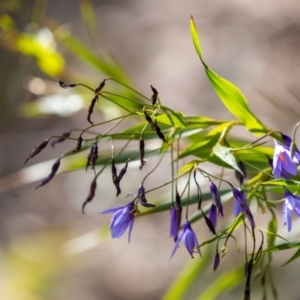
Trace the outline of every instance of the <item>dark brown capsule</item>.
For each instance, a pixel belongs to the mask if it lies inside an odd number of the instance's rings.
[[[182,211],[181,198],[177,190],[176,189],[175,202],[175,206],[176,216],[177,224],[178,232],[181,224],[182,216]],[[176,236],[174,239],[175,243],[176,242],[178,237]]]
[[[118,196],[121,192],[119,181],[117,174],[117,168],[116,170],[114,159],[112,159],[111,171],[112,173],[112,180],[115,186],[117,192],[116,196]]]
[[[91,120],[91,115],[92,115],[95,104],[98,99],[98,98],[97,94],[92,100],[90,105],[88,111],[87,119],[89,123],[93,125],[93,122]]]
[[[143,138],[141,137],[139,141],[139,145],[140,159],[140,164],[139,169],[141,170],[146,163],[146,161],[144,161],[144,157],[145,153],[144,148],[145,150],[145,143]]]
[[[98,147],[96,141],[93,145],[92,150],[93,150],[91,159],[92,165],[92,169],[95,169],[96,162],[98,158]]]
[[[24,163],[24,165],[26,164],[28,160],[32,158],[41,152],[47,145],[49,141],[49,139],[47,139],[43,141],[38,147],[34,148],[28,156]]]
[[[36,188],[37,190],[40,186],[41,187],[45,185],[51,181],[55,175],[58,169],[59,169],[60,163],[60,158],[56,160],[52,166],[52,168],[50,174],[44,179],[42,181]]]
[[[76,148],[72,151],[75,152],[76,152],[80,150],[82,145],[83,140],[81,136],[78,137]]]
[[[235,175],[240,185],[243,185],[244,181],[244,180],[246,177],[247,176],[245,164],[241,161],[240,162],[239,160],[238,165],[243,174],[242,175],[239,171],[235,170]]]
[[[144,109],[144,114],[145,118],[150,124],[153,123],[152,119],[151,118]]]
[[[128,160],[125,165],[120,171],[120,172],[118,176],[118,181],[120,182],[123,177],[125,174],[127,170],[128,164]]]
[[[99,86],[95,89],[95,93],[99,93],[103,88],[105,85],[106,79],[105,79],[101,82],[100,82]]]
[[[90,186],[89,194],[88,196],[82,205],[82,213],[84,213],[84,210],[87,203],[91,202],[95,195],[95,191],[97,187],[96,178],[92,181],[92,182]]]
[[[152,103],[152,105],[155,105],[157,101],[158,93],[158,91],[150,84],[151,89],[153,93],[151,97]]]
[[[164,135],[161,131],[158,125],[157,126],[157,122],[155,119],[155,123],[156,133],[161,140],[165,142],[167,142],[167,140],[166,140]]]
[[[66,131],[65,133],[64,131],[60,137],[53,140],[52,139],[51,145],[54,149],[54,147],[56,144],[64,142],[66,139],[70,137],[71,131]]]
[[[88,155],[87,159],[86,168],[86,172],[87,170],[90,165],[90,163],[92,159],[93,151],[93,147],[91,147],[90,152]]]
[[[71,88],[76,86],[78,84],[67,84],[64,82],[60,80],[59,83],[60,87],[66,89],[70,87],[71,87]]]

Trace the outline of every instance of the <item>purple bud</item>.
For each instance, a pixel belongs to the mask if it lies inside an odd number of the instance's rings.
[[[217,222],[217,211],[215,203],[214,205],[213,203],[209,211],[209,215],[208,217],[212,224],[214,229],[216,228]],[[212,232],[215,233],[215,231]]]
[[[59,168],[60,164],[60,158],[56,160],[52,166],[52,168],[50,174],[44,179],[42,181],[36,188],[37,190],[40,186],[41,187],[45,185],[50,182],[50,180],[54,177],[56,173]]]
[[[216,271],[219,265],[220,261],[220,256],[219,252],[216,252],[215,257],[214,255],[213,267],[213,271]]]
[[[47,145],[49,141],[49,139],[47,139],[43,141],[38,147],[34,148],[28,156],[24,163],[24,165],[26,164],[28,160],[32,158],[41,152]]]
[[[218,213],[219,217],[223,217],[223,207],[221,201],[221,197],[216,185],[212,182],[211,181],[209,187],[214,201],[218,209]]]
[[[139,186],[137,194],[140,201],[140,204],[145,207],[155,207],[155,205],[148,203],[145,196],[145,190],[143,186],[144,185],[140,185],[140,188]]]

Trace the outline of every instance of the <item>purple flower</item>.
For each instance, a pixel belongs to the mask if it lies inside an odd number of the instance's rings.
[[[286,173],[293,175],[297,175],[297,166],[299,162],[296,156],[292,159],[291,158],[290,152],[289,148],[285,145],[280,144],[280,143],[275,140],[274,139],[275,146],[274,150],[273,165],[273,172],[275,179],[277,179],[281,177],[286,178]]]
[[[241,161],[239,161],[238,164],[238,166],[242,172],[242,175],[239,171],[235,170],[235,175],[240,185],[243,185],[244,181],[244,180],[246,177],[247,176],[245,164]]]
[[[111,213],[115,212],[111,220],[110,225],[111,234],[112,238],[119,238],[123,235],[129,225],[128,240],[129,244],[130,243],[130,239],[133,226],[134,222],[134,218],[138,213],[138,211],[134,203],[134,201],[131,202],[124,206],[113,208],[108,209],[101,212],[102,213]]]
[[[214,201],[218,209],[218,213],[219,217],[223,217],[223,207],[221,201],[221,197],[217,187],[213,182],[210,182],[209,188],[212,195]]]
[[[243,191],[242,191],[235,188],[232,189],[235,200],[234,207],[234,214],[235,216],[239,214],[240,212],[244,212],[246,215],[252,227],[255,227],[255,224],[253,216],[247,203],[247,200],[243,192]]]
[[[217,211],[215,203],[214,205],[213,203],[209,211],[208,217],[212,224],[214,228],[216,228],[217,220]]]
[[[172,206],[170,212],[170,235],[174,240],[176,242],[178,235],[181,223],[182,209],[180,196],[176,190],[176,201],[175,205]]]
[[[196,235],[192,229],[190,224],[188,220],[187,220],[184,222],[183,229],[179,235],[179,236],[173,248],[170,259],[172,258],[176,251],[182,239],[185,246],[192,258],[193,258],[193,253],[199,253],[200,256],[201,254],[199,247],[198,249],[199,245]]]
[[[298,196],[293,195],[290,191],[286,190],[285,191],[285,199],[283,205],[283,215],[284,225],[287,225],[288,231],[290,232],[292,226],[291,211],[294,211],[300,218],[300,197]]]

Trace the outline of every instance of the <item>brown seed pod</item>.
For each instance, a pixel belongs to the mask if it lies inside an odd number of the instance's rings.
[[[117,168],[116,170],[114,159],[112,159],[112,167],[111,165],[112,179],[114,184],[117,191],[116,197],[117,196],[121,193],[120,185],[119,184],[119,180],[117,174]]]
[[[91,120],[91,116],[93,112],[93,109],[97,100],[98,100],[98,95],[96,95],[92,100],[90,105],[88,111],[87,119],[89,123],[93,125],[93,122]]]
[[[50,174],[44,179],[42,181],[36,188],[37,190],[40,186],[41,187],[45,185],[51,181],[55,175],[58,169],[59,169],[60,163],[60,158],[56,160],[52,166],[52,168]]]
[[[158,125],[157,126],[157,121],[155,120],[156,133],[161,140],[165,142],[167,142],[167,140],[166,140],[164,135],[161,131]]]
[[[152,103],[152,105],[155,105],[157,100],[158,92],[154,87],[150,84],[151,89],[153,93],[151,97]]]
[[[127,161],[125,165],[120,171],[119,175],[118,176],[118,181],[120,182],[123,177],[125,174],[126,173],[129,161]]]
[[[91,159],[92,165],[92,169],[95,169],[96,162],[98,158],[98,147],[96,142],[95,142],[92,147],[92,155]]]
[[[44,140],[38,147],[37,147],[33,149],[26,159],[24,163],[24,165],[26,164],[28,160],[32,158],[41,152],[47,145],[49,141],[49,139]]]
[[[82,212],[84,215],[84,211],[85,207],[87,204],[88,203],[92,201],[95,195],[95,191],[97,187],[96,178],[91,182],[91,183],[88,197],[86,199],[82,205]]]
[[[56,144],[64,142],[66,139],[70,137],[71,131],[66,131],[62,133],[60,137],[53,140],[52,140],[51,145],[54,149],[54,147]]]
[[[141,170],[146,163],[146,161],[144,161],[145,150],[144,152],[145,144],[144,139],[141,137],[139,141],[139,145],[140,159],[141,165],[140,163],[139,169]]]
[[[76,86],[78,84],[67,84],[64,82],[60,80],[59,83],[60,87],[66,89],[70,87],[71,87],[71,88]]]
[[[99,85],[95,90],[96,95],[98,93],[102,90],[105,85],[105,83],[107,79],[105,79],[101,82],[100,83]]]
[[[78,138],[76,148],[72,151],[75,152],[76,152],[80,150],[82,145],[83,140],[81,136],[81,134]]]

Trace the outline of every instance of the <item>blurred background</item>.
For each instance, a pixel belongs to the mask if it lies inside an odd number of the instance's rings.
[[[219,74],[236,84],[245,94],[254,113],[272,128],[291,134],[294,124],[299,121],[300,77],[300,2],[296,0],[284,1],[276,0],[194,1],[160,0],[144,1],[38,0],[34,1],[0,0],[0,239],[0,299],[18,300],[61,299],[195,299],[214,299],[201,295],[208,288],[212,288],[215,277],[222,281],[229,277],[232,283],[217,299],[240,299],[243,284],[232,268],[237,255],[243,260],[243,253],[236,250],[224,258],[218,271],[213,273],[211,265],[213,248],[203,249],[203,259],[191,260],[183,247],[169,260],[173,242],[168,236],[168,212],[137,219],[129,245],[125,236],[118,240],[111,240],[108,229],[110,215],[99,215],[98,211],[127,203],[126,193],[135,192],[141,180],[157,160],[147,160],[147,168],[139,172],[130,167],[123,182],[124,192],[117,200],[108,171],[99,178],[97,193],[93,202],[87,206],[85,215],[81,214],[81,205],[88,193],[93,174],[82,169],[79,161],[86,158],[86,154],[79,154],[77,161],[63,163],[62,170],[73,171],[60,173],[45,187],[35,190],[38,182],[48,174],[54,159],[74,146],[71,142],[47,148],[23,167],[24,162],[30,151],[48,137],[58,135],[71,128],[87,127],[86,112],[92,97],[91,92],[82,88],[62,90],[57,83],[59,79],[69,82],[83,82],[95,88],[104,77],[111,76],[133,86],[150,97],[149,83],[153,84],[159,92],[163,104],[185,114],[202,115],[217,119],[232,118],[219,101],[206,77],[193,46],[189,30],[189,18],[193,14],[200,35],[205,62]],[[287,254],[275,255],[273,271],[279,290],[279,299],[298,299],[297,263],[281,268]],[[122,113],[113,105],[100,100],[92,119],[107,120]],[[186,280],[185,271],[195,268],[190,290],[184,295],[168,293],[168,289],[175,286],[181,280]],[[150,178],[148,189],[168,180],[163,166],[158,174]],[[149,194],[149,203],[171,195],[167,189]],[[194,227],[200,241],[209,238],[208,230],[198,223]],[[259,281],[254,280],[253,299],[260,299]],[[129,93],[116,86],[120,93]]]

